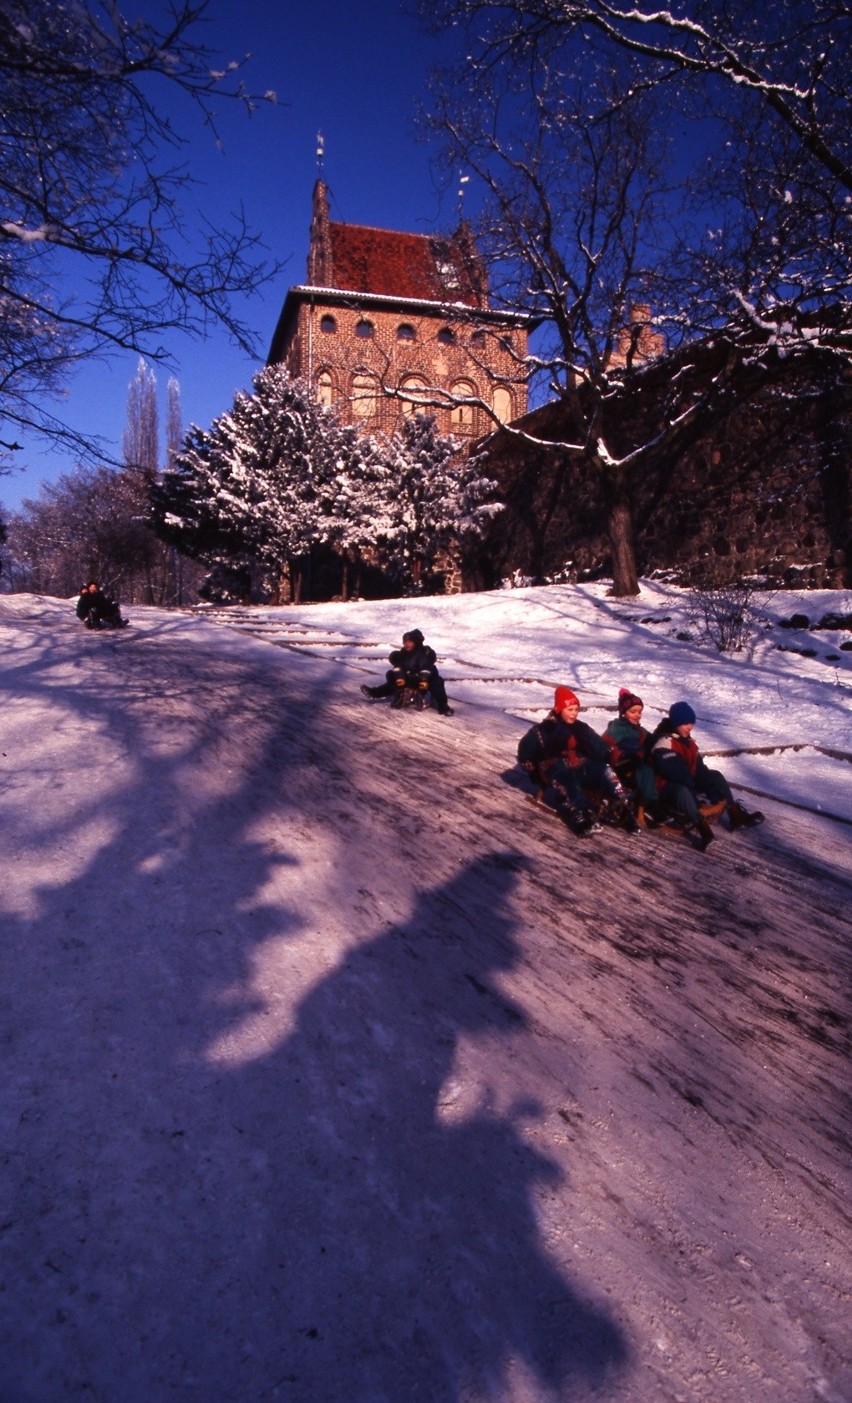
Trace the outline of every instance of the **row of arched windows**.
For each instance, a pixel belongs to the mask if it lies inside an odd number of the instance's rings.
[[[349,391],[353,416],[358,419],[372,419],[378,415],[380,400],[385,399],[377,378],[370,373],[361,371],[352,375]],[[409,376],[400,382],[400,390],[408,397],[398,401],[402,414],[410,415],[423,411],[434,412],[435,406],[429,404],[429,385],[420,376]],[[451,430],[461,432],[473,430],[475,407],[470,401],[453,404],[450,413]],[[504,424],[513,418],[513,402],[511,392],[505,386],[497,386],[493,391],[492,407],[497,418]],[[336,397],[334,379],[328,369],[319,372],[316,378],[317,397],[319,402],[327,406],[332,405]],[[477,397],[477,387],[469,381],[461,380],[453,383],[449,388],[449,394],[461,401],[468,401]]]
[[[396,327],[396,340],[404,342],[417,341],[417,331],[411,323],[403,322]],[[372,339],[375,334],[375,325],[366,318],[360,318],[355,326],[355,336],[361,339]],[[457,334],[450,326],[442,326],[436,333],[436,339],[440,344],[453,345],[457,343]],[[320,320],[320,331],[325,334],[332,335],[337,333],[337,323],[335,317],[330,314],[324,314]],[[470,344],[476,346],[484,345],[486,336],[482,329],[473,331],[470,337]],[[511,338],[504,336],[499,339],[504,349],[512,350]]]

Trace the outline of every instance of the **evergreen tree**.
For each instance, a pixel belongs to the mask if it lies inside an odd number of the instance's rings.
[[[434,416],[415,415],[405,419],[388,443],[389,488],[382,502],[382,517],[377,523],[379,561],[405,590],[427,589],[441,557],[467,537],[481,535],[491,517],[503,507],[494,498],[496,484],[481,475],[476,459],[461,456],[455,439],[439,434]]]
[[[339,427],[338,449],[328,498],[330,513],[327,523],[327,543],[342,560],[341,597],[349,598],[351,584],[356,593],[360,592],[362,564],[377,564],[376,543],[393,528],[391,506],[396,487],[390,456],[373,437],[359,433],[353,425]]]
[[[181,550],[214,566],[260,568],[276,594],[287,576],[292,598],[301,598],[303,568],[314,548],[322,545],[356,554],[365,535],[356,528],[350,485],[371,458],[371,449],[351,431],[340,428],[332,411],[317,403],[307,383],[292,380],[283,366],[271,366],[254,377],[252,394],[238,393],[231,410],[218,418],[207,432],[193,426],[173,464],[152,491],[155,529]]]
[[[479,533],[498,506],[492,500],[493,484],[482,477],[475,463],[460,459],[454,441],[438,434],[434,418],[419,416],[406,421],[390,440],[382,443],[338,423],[333,410],[318,404],[308,383],[292,380],[282,365],[265,368],[254,378],[252,394],[238,393],[231,410],[215,420],[209,431],[192,426],[181,450],[152,491],[155,530],[179,550],[210,565],[260,575],[273,596],[279,597],[286,577],[290,599],[301,599],[304,574],[315,553],[336,554],[342,562],[342,595],[348,596],[351,572],[366,563],[380,566],[405,589],[427,588],[441,553],[468,534]]]

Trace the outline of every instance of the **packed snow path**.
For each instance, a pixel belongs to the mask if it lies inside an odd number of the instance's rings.
[[[848,1109],[849,827],[775,804],[763,829],[718,839],[705,857],[662,837],[607,834],[582,844],[530,808],[506,780],[520,727],[500,717],[490,728],[363,704],[358,667],[300,657],[163,615],[118,635],[79,632],[66,605],[37,600],[0,618],[5,700],[0,717],[3,982],[0,1400],[4,1403],[260,1403],[511,1403],[603,1399],[634,1403],[849,1403]]]

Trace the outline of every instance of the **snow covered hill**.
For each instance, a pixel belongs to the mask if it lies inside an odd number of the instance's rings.
[[[728,659],[676,636],[690,631],[677,590],[647,584],[639,601],[614,602],[599,585],[425,600],[179,615],[138,609],[122,634],[83,632],[68,601],[0,596],[3,926],[0,1400],[6,1403],[177,1399],[178,1403],[463,1403],[609,1399],[635,1403],[846,1402],[852,1393],[847,1324],[849,858],[852,851],[852,659],[846,630],[780,627],[795,615],[849,614],[852,595],[774,596],[748,653]],[[512,781],[516,740],[564,681],[579,691],[591,724],[603,730],[623,684],[643,695],[649,722],[682,696],[698,711],[697,737],[738,787],[759,794],[767,824],[747,834],[722,833],[705,856],[663,836],[607,833],[582,843],[534,811]],[[413,625],[438,649],[456,716],[392,712],[359,696],[360,682],[380,679],[388,650]]]

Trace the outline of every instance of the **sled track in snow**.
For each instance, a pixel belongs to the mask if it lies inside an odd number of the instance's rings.
[[[265,624],[247,611],[242,614],[230,611],[200,611],[200,616],[221,627],[230,627],[297,655],[324,656],[332,649],[359,650],[367,661],[374,662],[365,650],[385,648],[385,643],[370,640],[322,639],[315,637],[310,629],[290,624],[271,623]],[[721,758],[748,755],[770,755],[811,749],[832,759],[852,764],[852,754],[842,750],[811,744],[780,744],[771,746],[745,747],[708,750],[703,751],[705,757]],[[459,665],[471,667],[472,672],[466,677],[456,675],[448,684],[463,682],[486,686],[519,684],[540,687],[545,692],[555,685],[552,680],[518,675],[488,675],[476,671],[476,665],[460,657]],[[737,783],[737,790],[782,806],[823,818],[847,827],[852,827],[852,819],[838,814],[777,795],[771,791]],[[599,694],[589,691],[585,695],[594,702],[595,709],[603,709],[614,714],[618,709]],[[302,636],[303,640],[290,636],[291,632]],[[288,636],[281,637],[283,628]]]

